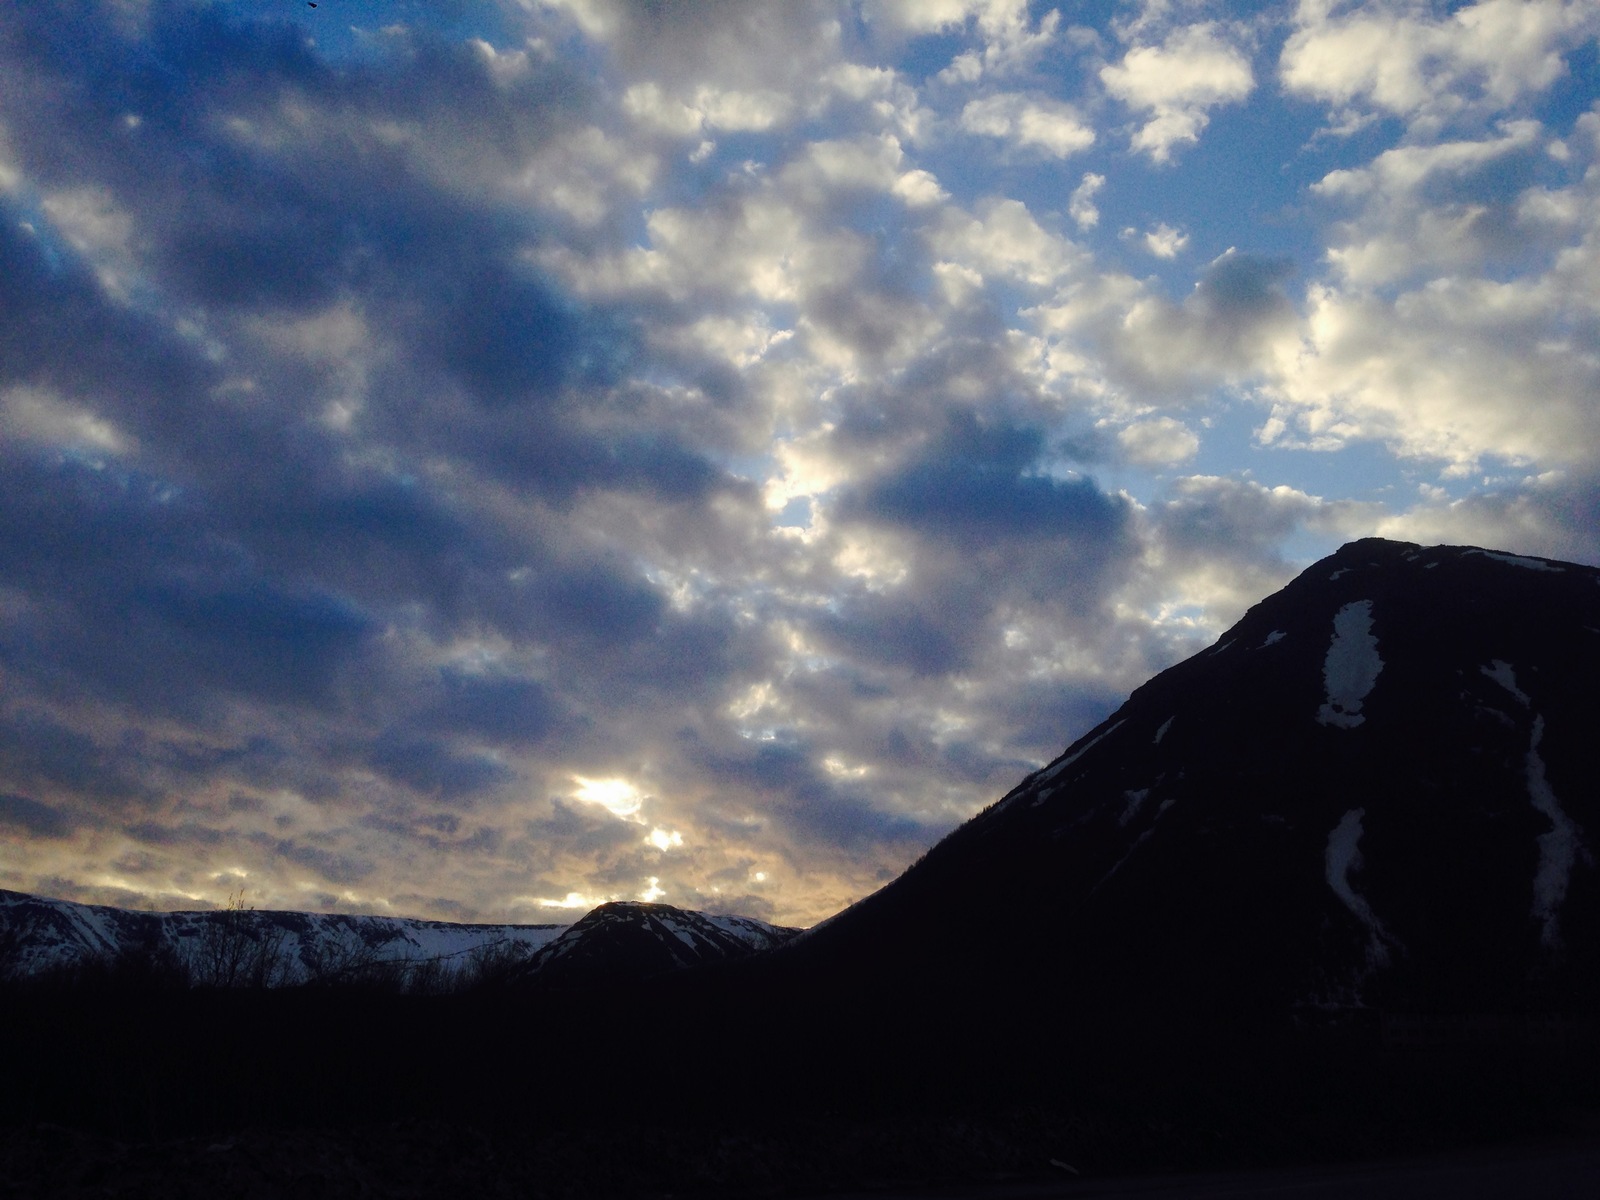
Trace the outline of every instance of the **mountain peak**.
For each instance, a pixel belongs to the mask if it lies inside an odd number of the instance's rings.
[[[641,978],[704,963],[738,958],[780,945],[797,931],[773,926],[752,918],[695,912],[664,904],[635,901],[610,901],[595,908],[529,960],[528,973],[542,984],[566,985]]]

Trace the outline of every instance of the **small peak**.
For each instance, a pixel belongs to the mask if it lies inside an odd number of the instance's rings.
[[[1335,559],[1386,557],[1398,556],[1421,549],[1419,544],[1373,536],[1354,540],[1344,544],[1331,557]]]

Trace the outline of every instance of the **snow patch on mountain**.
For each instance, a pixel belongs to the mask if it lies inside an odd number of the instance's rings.
[[[1495,659],[1490,665],[1480,668],[1481,673],[1506,690],[1525,707],[1531,707],[1531,699],[1517,686],[1514,668],[1503,660]]]
[[[1548,781],[1546,768],[1540,749],[1545,727],[1544,716],[1535,713],[1525,764],[1525,774],[1531,805],[1550,822],[1551,828],[1537,837],[1538,858],[1533,885],[1532,917],[1541,924],[1541,941],[1548,949],[1560,946],[1559,911],[1566,897],[1573,868],[1580,856],[1588,857],[1580,829],[1561,805]],[[1503,660],[1496,659],[1480,669],[1481,673],[1509,693],[1526,709],[1532,709],[1532,699],[1518,686],[1514,668]]]
[[[1258,648],[1264,649],[1276,644],[1282,640],[1287,636],[1286,632],[1282,630],[1274,630],[1267,635]]]
[[[1474,548],[1465,551],[1466,554],[1479,555],[1497,561],[1527,569],[1553,573],[1563,573],[1565,568],[1543,560],[1501,552]]]
[[[1325,658],[1323,671],[1327,698],[1316,717],[1321,724],[1353,729],[1363,723],[1362,704],[1374,686],[1383,666],[1376,637],[1372,633],[1372,601],[1364,600],[1345,604],[1335,616],[1333,636]]]
[[[1359,848],[1365,808],[1357,808],[1346,813],[1329,835],[1325,853],[1325,870],[1328,884],[1346,908],[1362,922],[1369,932],[1368,965],[1377,968],[1388,964],[1389,958],[1388,946],[1393,940],[1364,897],[1355,891],[1350,880],[1351,874],[1361,869],[1364,861]]]
[[[1581,853],[1587,856],[1579,828],[1561,806],[1547,780],[1545,764],[1539,750],[1545,728],[1543,715],[1536,715],[1526,762],[1526,773],[1530,799],[1534,808],[1551,822],[1551,829],[1537,838],[1539,857],[1535,874],[1532,916],[1542,924],[1541,941],[1547,948],[1559,945],[1559,911],[1566,896],[1573,866]]]

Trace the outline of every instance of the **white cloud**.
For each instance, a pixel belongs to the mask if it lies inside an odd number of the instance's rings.
[[[1096,173],[1086,173],[1069,198],[1069,213],[1082,231],[1094,228],[1098,223],[1100,213],[1094,202],[1094,198],[1104,186],[1106,181],[1104,176]]]
[[[1279,64],[1280,77],[1289,91],[1347,109],[1363,105],[1434,125],[1466,110],[1506,108],[1528,94],[1546,89],[1566,71],[1563,52],[1600,32],[1600,12],[1590,0],[1487,0],[1447,13],[1434,13],[1419,5],[1394,2],[1366,4],[1341,13],[1325,0],[1304,0],[1297,16],[1297,29],[1285,45]],[[1349,128],[1357,124],[1348,115],[1337,118]]]
[[[1094,130],[1084,122],[1072,106],[1046,98],[1032,98],[1018,94],[1003,93],[971,101],[964,107],[960,119],[960,126],[968,132],[998,138],[1018,147],[1038,149],[1054,157],[1063,158],[1090,148],[1095,140]]]
[[[1192,458],[1199,448],[1199,440],[1192,430],[1174,418],[1162,417],[1130,424],[1117,432],[1117,440],[1128,460],[1138,465],[1159,467],[1178,464]]]
[[[1321,195],[1352,207],[1352,216],[1333,227],[1328,259],[1335,276],[1309,289],[1298,350],[1275,358],[1264,394],[1279,405],[1262,432],[1263,439],[1332,449],[1358,439],[1381,440],[1399,455],[1435,460],[1460,477],[1475,471],[1484,459],[1588,470],[1600,457],[1600,414],[1592,403],[1600,385],[1600,179],[1584,166],[1592,151],[1575,135],[1568,160],[1543,156],[1546,135],[1538,122],[1508,121],[1490,138],[1404,145],[1384,152],[1366,167],[1335,172],[1315,186]],[[1515,186],[1553,162],[1570,181],[1566,186]],[[1576,122],[1575,134],[1587,130],[1592,114]]]
[[[847,62],[836,65],[824,78],[842,100],[868,107],[874,120],[909,142],[916,142],[925,137],[934,121],[933,114],[922,105],[919,90],[892,68],[867,66],[859,63]]]
[[[0,391],[0,415],[9,437],[46,446],[69,447],[118,455],[127,453],[133,448],[126,434],[118,430],[112,422],[89,407],[76,405],[43,388],[17,385]]]
[[[912,209],[936,205],[949,197],[933,174],[920,168],[904,169],[906,156],[897,137],[887,133],[876,136],[811,142],[779,175],[779,186],[808,209],[825,208],[831,203],[830,192],[874,191],[894,195]]]
[[[1174,29],[1160,45],[1137,45],[1129,49],[1120,62],[1102,68],[1099,78],[1109,93],[1132,109],[1149,114],[1145,123],[1132,137],[1131,148],[1148,153],[1155,162],[1168,162],[1175,147],[1184,142],[1195,142],[1209,121],[1209,109],[1243,100],[1253,90],[1254,80],[1249,59],[1243,51],[1226,41],[1212,22]]]
[[[1504,184],[1491,173],[1500,163],[1536,152],[1543,136],[1539,123],[1527,120],[1505,123],[1498,136],[1485,139],[1401,146],[1385,151],[1368,166],[1334,171],[1312,186],[1312,192],[1328,200],[1356,205],[1356,216],[1334,228],[1327,259],[1347,282],[1363,286],[1380,286],[1424,272],[1476,268],[1497,254],[1507,235],[1516,196],[1506,194]]]
[[[1028,0],[864,0],[863,13],[870,25],[902,36],[957,30],[971,20],[982,43],[981,49],[960,52],[939,77],[946,84],[974,83],[985,74],[1001,76],[1025,71],[1053,46],[1060,34],[1061,14],[1053,8],[1044,12],[1037,24],[1030,24]]]
[[[1190,236],[1164,223],[1159,223],[1145,233],[1143,240],[1146,249],[1154,256],[1166,259],[1173,259],[1188,243]]]
[[[1019,200],[992,200],[979,205],[975,215],[948,209],[936,230],[930,234],[930,244],[939,259],[969,266],[985,276],[998,275],[1045,287],[1059,283],[1077,266],[1088,262],[1086,254],[1068,240],[1045,230]]]
[[[1287,420],[1314,446],[1333,448],[1357,439],[1381,440],[1401,455],[1438,460],[1466,471],[1487,455],[1526,463],[1587,464],[1596,460],[1600,437],[1600,414],[1592,400],[1600,391],[1600,359],[1573,342],[1569,296],[1595,313],[1600,307],[1592,282],[1574,296],[1558,273],[1544,279],[1503,283],[1474,279],[1439,280],[1390,300],[1319,285],[1311,290],[1300,352],[1283,358],[1265,393],[1283,406],[1274,433]]]
[[[1026,0],[863,0],[863,15],[869,20],[908,33],[922,34],[946,30],[975,17],[984,28],[1003,28],[1025,20],[1027,8]]]
[[[1076,350],[1075,373],[1100,372],[1105,388],[1138,404],[1200,399],[1219,383],[1269,376],[1277,358],[1297,346],[1295,308],[1282,288],[1290,270],[1288,262],[1229,251],[1208,265],[1190,294],[1177,305],[1143,281],[1104,273],[1084,276],[1032,311],[1046,337],[1060,338],[1060,348]]]

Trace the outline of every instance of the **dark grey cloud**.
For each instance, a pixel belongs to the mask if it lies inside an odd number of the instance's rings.
[[[342,666],[361,656],[374,629],[371,620],[348,600],[316,587],[289,588],[260,574],[224,529],[210,528],[204,504],[144,473],[57,455],[55,462],[7,454],[5,479],[0,484],[0,550],[8,564],[8,583],[36,600],[17,622],[0,625],[0,660],[50,686],[63,671],[79,686],[142,708],[195,715],[203,693],[223,693],[314,704],[326,700]]]
[[[1252,378],[1267,368],[1263,358],[1274,339],[1292,334],[1298,320],[1298,309],[1286,290],[1296,271],[1292,260],[1230,249],[1205,267],[1191,292],[1177,304],[1161,295],[1147,295],[1130,311],[1108,310],[1098,335],[1111,377],[1140,401],[1191,400],[1208,394],[1218,383]]]
[[[1114,538],[1127,519],[1125,503],[1103,492],[1087,477],[1063,479],[1044,473],[1045,439],[1039,430],[985,421],[969,411],[949,414],[944,431],[916,459],[844,497],[839,506],[840,515],[900,524],[930,536],[955,540],[1068,540],[1101,541]]]
[[[436,739],[398,734],[380,738],[369,751],[368,763],[388,777],[420,794],[448,802],[461,801],[515,779],[515,773],[502,762],[482,754],[463,753]]]
[[[173,824],[152,820],[139,822],[124,827],[123,832],[138,843],[167,847],[216,846],[228,841],[227,835],[221,830],[191,821]]]
[[[603,816],[599,816],[556,798],[551,800],[549,815],[525,823],[525,834],[545,854],[555,852],[585,856],[609,856],[623,849],[635,846],[640,838],[638,828]]]
[[[78,825],[70,815],[55,807],[41,803],[29,797],[12,793],[0,793],[0,826],[28,836],[52,839],[68,837]]]
[[[922,844],[940,832],[905,815],[874,806],[869,796],[837,786],[819,767],[814,749],[799,741],[771,740],[723,751],[703,751],[701,765],[710,774],[727,785],[750,791],[767,801],[764,811],[802,844],[848,850],[891,843]]]
[[[449,669],[440,672],[437,700],[422,717],[425,724],[473,735],[498,744],[535,744],[550,734],[563,719],[559,706],[546,687],[536,680],[506,675],[476,675]]]
[[[160,793],[140,775],[136,757],[126,753],[123,745],[104,745],[93,737],[40,709],[20,706],[0,715],[0,777],[12,786],[44,794],[67,792],[90,802],[115,809],[153,803]]]
[[[335,885],[357,885],[374,871],[374,864],[364,858],[345,854],[317,845],[291,839],[275,839],[262,835],[252,835],[250,839],[274,856],[312,872],[319,878]]]
[[[982,616],[985,606],[975,596],[945,594],[928,598],[877,595],[869,592],[841,599],[836,610],[816,617],[812,625],[829,646],[842,651],[855,661],[906,670],[920,676],[939,675],[961,669],[970,662],[974,641],[983,631],[973,618]]]
[[[1280,319],[1292,312],[1292,306],[1283,288],[1296,271],[1291,259],[1230,251],[1211,263],[1196,284],[1194,296],[1186,301],[1186,307],[1201,315],[1207,326],[1224,339],[1237,340],[1241,331],[1275,319]]]

